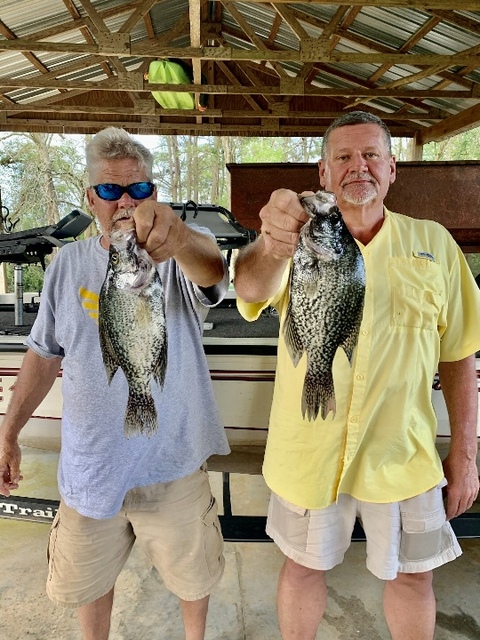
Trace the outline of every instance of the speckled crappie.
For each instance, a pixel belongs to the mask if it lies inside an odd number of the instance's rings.
[[[167,338],[163,286],[155,265],[146,251],[138,246],[134,229],[124,230],[118,229],[110,234],[109,260],[105,279],[99,296],[99,333],[101,350],[109,384],[120,366],[127,380],[129,389],[125,418],[125,435],[129,437],[141,434],[149,436],[155,433],[158,427],[157,413],[151,391],[152,378],[163,388],[167,363]]]
[[[357,342],[363,310],[365,283],[364,263],[360,250],[345,224],[333,193],[318,191],[315,195],[303,197],[300,201],[311,219],[302,228],[299,241],[293,259],[290,287],[290,298],[282,331],[294,367],[306,353],[307,365],[301,403],[302,415],[310,420],[316,419],[320,410],[321,416],[324,420],[331,410],[335,416],[336,408],[332,365],[338,347],[342,347],[351,363],[354,348]]]

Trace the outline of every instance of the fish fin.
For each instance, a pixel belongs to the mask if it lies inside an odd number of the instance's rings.
[[[137,395],[129,393],[126,410],[124,430],[127,438],[143,435],[149,437],[155,434],[158,429],[158,422],[157,413],[152,395]]]
[[[311,281],[305,282],[304,292],[309,298],[313,299],[317,297],[319,292],[319,283],[318,279],[313,280],[313,278]]]
[[[102,330],[102,325],[100,325],[99,334],[100,345],[104,364],[108,380],[108,384],[110,384],[118,368],[118,364],[112,354],[114,353],[113,347],[110,340],[104,330]]]
[[[340,345],[343,349],[347,357],[350,364],[352,364],[353,353],[358,341],[359,326],[354,326],[346,337],[344,341]]]
[[[161,350],[159,356],[154,364],[153,371],[152,370],[153,376],[159,387],[163,389],[165,378],[167,366],[167,347],[166,343]]]
[[[320,286],[320,282],[318,265],[318,261],[315,260],[312,264],[309,271],[303,275],[303,288],[305,295],[312,299],[317,297],[319,292]]]
[[[283,332],[286,346],[294,367],[297,366],[303,354],[304,348],[295,326],[295,322],[291,310],[292,308],[291,301],[289,301],[286,312],[283,328]]]
[[[334,389],[333,378],[330,372],[324,375],[321,379],[316,375],[307,371],[304,382],[301,405],[303,418],[307,417],[307,419],[311,421],[316,419],[320,410],[322,419],[325,420],[331,410],[334,417],[336,412],[336,403]]]
[[[332,419],[333,419],[336,413],[336,400],[334,395],[329,397],[326,399],[326,403],[324,406],[322,403],[322,411],[321,413],[323,421],[324,419],[325,421],[330,411],[332,411]]]
[[[356,341],[356,339],[354,343],[351,343],[350,336],[349,337],[341,346],[343,349],[347,357],[350,364],[351,365],[352,364],[353,352],[355,347]]]

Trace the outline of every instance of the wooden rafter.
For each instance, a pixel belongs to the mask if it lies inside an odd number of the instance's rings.
[[[333,3],[329,0],[272,0],[189,0],[188,12],[182,2],[177,8],[163,0],[118,0],[113,8],[103,9],[100,0],[62,0],[68,13],[48,16],[49,2],[45,0],[45,18],[37,32],[21,28],[21,5],[25,6],[26,0],[17,0],[20,9],[17,21],[11,11],[5,20],[0,9],[0,130],[17,130],[28,122],[32,130],[53,131],[63,121],[62,130],[92,131],[109,123],[135,130],[193,133],[207,131],[219,134],[306,135],[313,130],[317,136],[331,119],[351,108],[364,108],[385,118],[392,132],[415,137],[417,144],[444,137],[480,124],[480,7],[477,0],[352,0]],[[144,76],[152,59],[178,57],[193,65],[193,82],[188,85],[150,84]],[[175,91],[194,93],[198,101],[200,93],[211,95],[208,112],[162,109],[150,95],[152,91]],[[398,8],[399,24],[394,35],[369,28],[377,10],[381,21],[395,14]],[[455,36],[451,47],[443,45],[441,38],[445,24]],[[370,73],[357,73],[366,64]],[[397,36],[404,30],[403,43]],[[202,85],[202,69],[207,83]],[[405,27],[410,15],[415,18]]]

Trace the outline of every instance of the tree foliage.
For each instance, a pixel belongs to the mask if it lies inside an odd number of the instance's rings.
[[[84,205],[85,171],[83,142],[68,136],[54,136],[50,134],[31,133],[11,135],[3,138],[0,153],[0,174],[2,193],[2,204],[9,209],[11,220],[18,220],[16,230],[25,229],[54,223],[73,209]]]
[[[4,136],[1,141],[0,154],[0,179],[3,231],[16,231],[54,224],[75,208],[84,208],[85,173],[84,144],[83,137],[73,136],[62,136],[38,133],[12,134]],[[43,281],[43,274],[40,265],[30,265],[24,268],[24,290],[38,291]],[[13,265],[6,265],[7,281],[11,290],[13,281]]]

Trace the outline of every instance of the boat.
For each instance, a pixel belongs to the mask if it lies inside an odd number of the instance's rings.
[[[223,305],[210,311],[205,326],[203,342],[218,407],[234,454],[229,462],[236,469],[242,469],[246,472],[260,472],[261,460],[267,436],[269,415],[275,377],[278,324],[278,319],[273,311],[267,311],[254,323],[245,322],[236,309],[234,297],[229,297]],[[62,411],[61,370],[51,390],[21,432],[20,444],[43,449],[58,451],[60,447],[60,424]],[[9,334],[0,335],[0,421],[5,414],[26,348],[24,344],[25,336],[15,335],[16,329],[10,326]],[[437,446],[442,457],[449,451],[450,429],[447,410],[437,375],[432,382],[432,402],[438,419]],[[212,468],[220,468],[223,456],[211,460]],[[477,379],[480,388],[480,353],[477,361]],[[480,445],[480,415],[479,411],[478,433]],[[22,327],[24,334],[28,333],[28,324]],[[0,312],[0,323],[5,316],[5,312]]]

